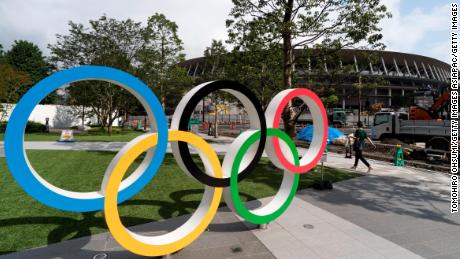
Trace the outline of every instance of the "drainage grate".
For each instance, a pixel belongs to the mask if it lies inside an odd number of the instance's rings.
[[[93,259],[105,259],[109,256],[108,255],[104,253],[100,253],[95,255],[94,254]]]
[[[312,229],[315,227],[313,225],[309,224],[305,224],[302,226],[306,229]]]
[[[243,251],[243,249],[239,246],[233,246],[232,248],[231,246],[231,251],[234,253],[239,253]]]

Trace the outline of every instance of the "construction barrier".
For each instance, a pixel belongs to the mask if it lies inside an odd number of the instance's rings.
[[[402,145],[396,145],[396,150],[394,158],[394,162],[395,166],[404,166],[405,164],[404,156],[402,147],[400,146]]]

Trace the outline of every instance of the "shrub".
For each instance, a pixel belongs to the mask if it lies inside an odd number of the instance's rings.
[[[36,133],[45,132],[46,128],[47,127],[43,124],[38,122],[28,121],[27,124],[25,132],[28,133]]]
[[[28,121],[26,127],[25,133],[40,133],[45,132],[46,128],[47,127],[43,124],[38,122]],[[4,133],[8,122],[7,121],[5,122],[0,122],[0,133]]]
[[[7,122],[0,122],[0,133],[4,133],[6,129]]]

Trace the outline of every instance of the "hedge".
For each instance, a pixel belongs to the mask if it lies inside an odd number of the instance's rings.
[[[36,133],[45,132],[46,128],[47,127],[43,124],[38,122],[28,121],[27,124],[25,132],[28,133]],[[0,133],[4,133],[6,128],[7,122],[0,122]]]

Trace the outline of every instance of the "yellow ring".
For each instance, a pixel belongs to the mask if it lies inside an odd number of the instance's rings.
[[[167,254],[171,254],[185,247],[195,240],[206,228],[209,225],[217,211],[221,199],[223,188],[219,187],[206,187],[213,188],[212,200],[209,205],[209,208],[197,226],[187,234],[174,242],[163,244],[154,244],[142,241],[135,237],[140,236],[130,231],[123,226],[118,211],[117,202],[118,190],[125,173],[137,157],[150,148],[156,146],[158,138],[158,134],[154,133],[148,135],[132,146],[123,154],[119,158],[109,178],[105,192],[104,207],[104,211],[106,222],[111,233],[117,242],[125,248],[137,254],[145,256],[159,256]],[[169,131],[168,138],[169,141],[182,141],[190,144],[197,148],[200,152],[206,156],[212,168],[213,173],[215,177],[222,178],[222,169],[217,155],[210,145],[201,138],[193,133],[182,131],[175,131]]]

